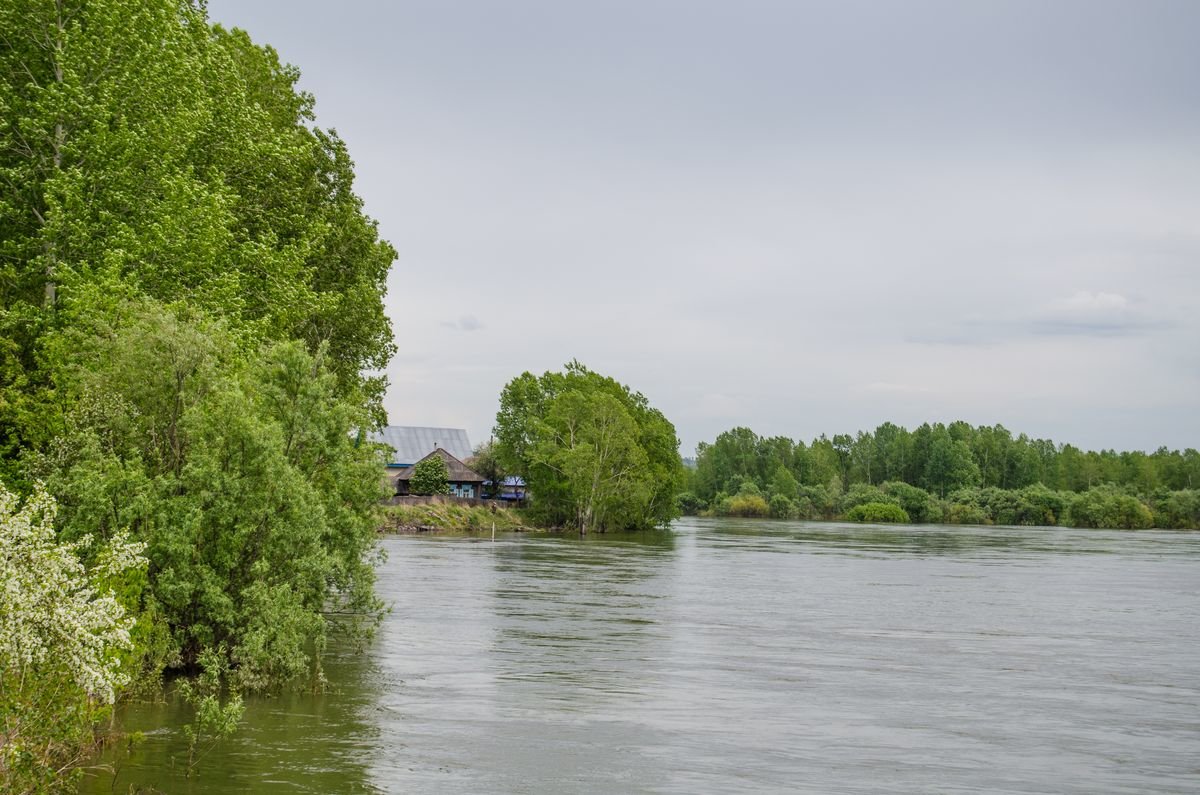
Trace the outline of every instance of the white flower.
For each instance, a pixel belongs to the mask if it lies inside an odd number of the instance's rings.
[[[143,545],[130,542],[123,532],[97,553],[96,564],[89,572],[76,554],[92,545],[90,536],[70,544],[58,544],[52,527],[57,505],[40,485],[21,507],[16,496],[0,487],[0,671],[22,677],[36,669],[70,671],[76,685],[94,697],[112,703],[116,689],[128,681],[113,650],[130,646],[129,631],[133,623],[111,591],[100,593],[96,582],[144,564]]]

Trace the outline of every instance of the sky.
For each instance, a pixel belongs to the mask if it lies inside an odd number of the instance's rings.
[[[318,124],[338,130],[356,162],[357,190],[397,254],[385,302],[398,345],[385,404],[391,424],[465,427],[474,443],[490,436],[501,388],[520,372],[558,370],[572,358],[641,392],[675,424],[684,456],[732,426],[795,438],[959,419],[1095,449],[1200,448],[1200,2],[1154,0],[946,0],[528,1],[209,0],[210,20],[245,29],[302,71],[301,87],[316,96]]]

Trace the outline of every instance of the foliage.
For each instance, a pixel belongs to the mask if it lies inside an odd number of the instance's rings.
[[[147,303],[130,303],[112,315],[95,314],[97,329],[66,337],[75,355],[57,379],[69,406],[63,436],[31,465],[59,498],[61,534],[70,539],[95,531],[107,536],[123,526],[145,544],[150,563],[142,610],[167,628],[175,663],[191,669],[206,648],[226,647],[240,687],[261,688],[319,670],[319,652],[325,634],[322,613],[333,600],[349,611],[374,611],[372,559],[380,481],[372,450],[356,444],[349,431],[367,421],[365,411],[338,397],[338,386],[322,349],[312,356],[298,342],[270,344],[249,357],[241,353],[221,324],[187,311],[175,313]]]
[[[446,462],[438,455],[431,455],[416,464],[409,484],[410,492],[416,495],[448,494],[450,490],[448,482],[449,471]]]
[[[950,501],[944,509],[944,521],[948,524],[973,525],[982,525],[991,523],[984,508],[976,504]]]
[[[502,391],[495,432],[497,454],[505,469],[524,478],[532,498],[532,509],[542,522],[573,527],[583,533],[593,530],[645,528],[668,521],[678,513],[676,497],[684,477],[674,426],[641,395],[612,379],[593,372],[573,361],[561,373],[547,372],[538,378],[527,372],[512,380]]]
[[[770,516],[770,507],[768,503],[761,495],[741,493],[733,496],[720,495],[719,499],[713,504],[712,513],[717,516],[759,518]]]
[[[772,495],[781,496],[789,499],[794,500],[798,492],[799,484],[792,472],[781,463],[776,469],[769,485],[769,491]]]
[[[224,647],[202,651],[197,662],[202,672],[192,680],[184,680],[178,686],[180,697],[195,710],[195,715],[192,722],[183,726],[188,742],[187,776],[192,776],[203,756],[222,739],[231,735],[236,731],[244,712],[244,706],[240,693],[233,693],[222,705],[221,700],[228,671],[228,657]]]
[[[448,503],[443,504],[431,503],[414,505],[406,504],[391,505],[384,508],[381,526],[384,531],[401,532],[422,531],[489,532],[494,524],[498,531],[523,531],[529,529],[522,511],[510,508]]]
[[[871,432],[818,437],[808,444],[781,437],[760,437],[742,426],[722,433],[712,442],[698,445],[695,469],[686,486],[698,502],[717,506],[717,495],[748,492],[745,482],[753,483],[760,493],[794,496],[798,517],[831,519],[864,502],[898,502],[914,521],[1050,525],[1073,521],[1069,507],[1077,494],[1107,483],[1123,490],[1151,512],[1152,522],[1163,527],[1200,529],[1200,518],[1191,495],[1200,483],[1200,454],[1194,448],[1175,452],[1164,447],[1152,452],[1089,451],[1012,433],[1001,425],[976,427],[960,422],[924,424],[912,431],[886,422]],[[1144,513],[1126,501],[1122,510],[1091,509],[1095,500],[1081,502],[1078,522],[1110,521],[1138,525],[1145,521]]]
[[[893,503],[870,502],[856,505],[846,513],[846,520],[857,522],[886,523],[910,523],[910,518],[903,508]]]
[[[797,507],[795,501],[780,493],[773,494],[769,502],[769,513],[772,518],[785,519],[795,518],[797,514]]]
[[[21,507],[16,496],[0,485],[0,726],[0,787],[6,792],[42,791],[67,786],[66,772],[78,766],[92,725],[128,679],[118,651],[129,648],[132,621],[114,590],[114,585],[144,565],[143,545],[129,541],[125,533],[117,533],[100,545],[89,535],[67,544],[57,542],[53,526],[57,504],[40,486]]]
[[[901,506],[909,516],[911,521],[918,523],[925,523],[941,521],[942,515],[942,510],[937,500],[924,490],[900,481],[887,481],[881,487],[881,491],[888,497],[890,502],[895,502]]]
[[[864,483],[854,483],[841,498],[839,508],[841,512],[845,513],[855,506],[870,503],[891,503],[898,504],[897,500],[884,493],[880,488]]]
[[[494,440],[490,440],[477,446],[472,457],[465,462],[470,469],[484,478],[485,483],[490,482],[490,496],[494,497],[500,493],[504,481],[508,475],[501,464]]]
[[[1082,527],[1138,529],[1152,527],[1154,518],[1149,508],[1135,497],[1110,486],[1098,486],[1074,496],[1070,504],[1069,511],[1070,521],[1073,526]]]
[[[11,0],[0,5],[0,413],[0,475],[18,492],[29,493],[39,479],[58,500],[57,534],[78,552],[89,537],[117,545],[125,530],[144,547],[148,565],[106,583],[138,619],[117,644],[95,643],[122,673],[156,681],[164,665],[192,671],[215,655],[238,687],[266,687],[307,673],[319,680],[325,610],[332,606],[366,614],[377,607],[371,590],[379,468],[349,432],[379,423],[383,379],[362,374],[383,367],[394,349],[381,298],[394,255],[353,191],[353,164],[337,134],[315,127],[313,97],[297,89],[299,72],[245,34],[209,25],[203,2],[172,0]],[[94,711],[67,686],[44,691],[63,712],[62,731],[43,747],[47,755],[69,747]],[[99,677],[107,667],[81,666]]]
[[[87,292],[178,301],[222,318],[238,343],[250,349],[265,341],[301,340],[312,354],[324,345],[326,366],[336,379],[338,394],[378,411],[383,383],[360,373],[383,366],[394,349],[382,305],[386,274],[396,252],[379,238],[353,189],[353,165],[337,134],[314,127],[313,98],[297,89],[298,69],[281,64],[274,50],[254,44],[245,33],[208,25],[202,3],[174,0],[12,0],[0,6],[0,103],[5,121],[0,130],[0,467],[17,484],[29,483],[19,459],[22,450],[43,449],[62,428],[53,357],[46,350],[54,335],[80,321]]]
[[[697,515],[707,507],[705,502],[699,498],[691,491],[683,491],[677,497],[679,512],[683,515]]]
[[[1200,528],[1200,489],[1192,489],[1170,492],[1161,489],[1153,495],[1151,503],[1156,527],[1175,529]]]

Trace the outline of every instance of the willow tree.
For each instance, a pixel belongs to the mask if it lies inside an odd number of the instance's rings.
[[[560,373],[548,372],[538,378],[527,372],[510,382],[502,392],[495,433],[497,454],[507,470],[521,475],[527,483],[534,508],[546,522],[571,526],[582,532],[642,528],[667,522],[677,514],[675,496],[684,479],[674,426],[640,394],[610,378],[595,373],[574,361]]]

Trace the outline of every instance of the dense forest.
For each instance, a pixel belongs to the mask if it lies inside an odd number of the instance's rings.
[[[1200,527],[1200,454],[1193,448],[1182,452],[1161,448],[1154,452],[1085,451],[1071,445],[1013,434],[1001,425],[975,427],[960,421],[948,424],[924,424],[912,431],[887,422],[870,432],[820,437],[807,444],[784,437],[761,437],[746,428],[735,428],[700,446],[680,503],[685,511],[732,515],[765,515],[806,518],[862,518],[897,521],[1047,525],[1062,524],[1085,527]],[[898,506],[903,515],[880,506]]]
[[[337,134],[314,125],[314,98],[297,89],[298,71],[245,33],[209,24],[203,4],[179,0],[8,0],[0,6],[0,554],[8,596],[0,608],[0,789],[17,792],[62,787],[105,704],[134,688],[155,686],[162,672],[219,671],[221,681],[197,698],[197,720],[220,724],[221,692],[272,687],[299,678],[318,683],[329,611],[367,615],[376,608],[372,587],[379,479],[373,451],[354,433],[379,421],[383,380],[362,376],[385,365],[394,349],[382,302],[386,275],[395,256],[354,194],[352,161]]]

